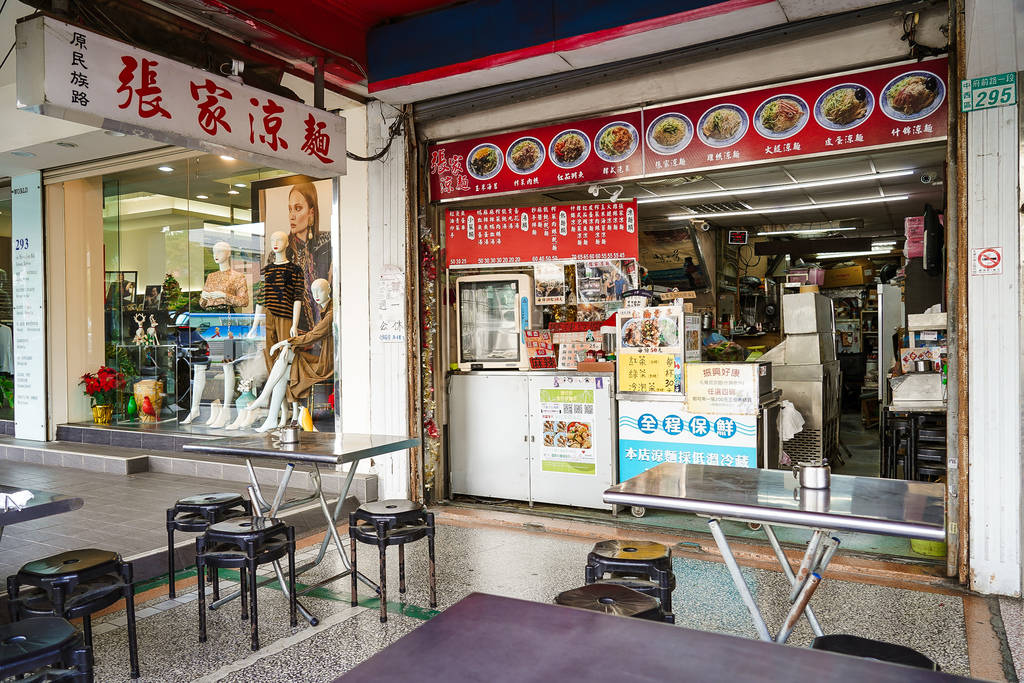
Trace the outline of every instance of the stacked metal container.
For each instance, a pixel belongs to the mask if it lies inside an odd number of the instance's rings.
[[[786,295],[782,297],[783,330],[785,334],[785,350],[783,362],[773,362],[775,387],[782,390],[782,400],[789,400],[802,415],[805,421],[803,430],[783,443],[783,449],[793,463],[816,465],[828,464],[838,453],[841,404],[840,365],[836,355],[834,306],[831,299],[814,292]]]

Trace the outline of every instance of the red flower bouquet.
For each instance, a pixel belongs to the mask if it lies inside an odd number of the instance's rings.
[[[88,373],[82,376],[79,384],[84,386],[84,392],[90,396],[93,405],[113,405],[116,391],[125,387],[126,383],[123,374],[110,367],[102,366],[97,373]]]

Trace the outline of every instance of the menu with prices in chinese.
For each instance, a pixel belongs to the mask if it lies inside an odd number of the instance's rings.
[[[731,415],[756,415],[759,409],[759,391],[758,364],[730,363],[685,364],[685,390],[688,409],[692,412]]]
[[[597,456],[594,444],[595,421],[594,389],[553,388],[540,388],[539,393],[540,409],[538,413],[539,426],[542,437],[540,452],[543,471],[590,475],[596,475]]]
[[[690,412],[684,409],[681,402],[640,401],[620,400],[618,404],[619,424],[619,480],[624,481],[664,462],[757,468],[757,419],[755,415],[713,415]]]
[[[637,209],[635,200],[625,202],[485,209],[450,210],[446,212],[446,246],[447,264],[449,268],[563,261],[588,261],[610,259],[634,259],[638,258]]]
[[[680,389],[677,379],[678,357],[671,354],[642,354],[628,353],[617,356],[618,387],[620,392],[645,392],[678,393]]]

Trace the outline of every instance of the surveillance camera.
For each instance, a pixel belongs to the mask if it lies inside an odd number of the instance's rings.
[[[939,174],[932,172],[925,172],[920,177],[920,181],[924,184],[931,184],[937,180]]]
[[[710,227],[708,223],[702,220],[695,220],[691,222],[693,226],[705,232],[709,231]]]

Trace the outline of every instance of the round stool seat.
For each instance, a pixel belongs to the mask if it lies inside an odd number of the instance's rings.
[[[215,493],[202,494],[179,499],[176,503],[177,506],[217,506],[244,502],[244,498],[238,494],[226,492],[219,492]]]
[[[428,528],[424,522],[419,524],[399,524],[387,530],[383,539],[386,546],[399,545],[424,538],[427,534]],[[372,525],[359,525],[350,528],[350,535],[356,540],[366,544],[377,545],[381,542],[381,538]]]
[[[62,613],[66,619],[76,619],[85,615],[94,613],[119,602],[124,596],[125,582],[115,574],[110,574],[79,583],[66,595]],[[57,610],[50,595],[42,588],[28,587],[21,591],[19,597],[20,603],[19,610],[22,616],[38,617],[52,614]]]
[[[117,564],[120,558],[116,552],[94,549],[82,549],[69,551],[30,562],[21,567],[19,574],[43,577],[57,577],[71,573],[78,573],[99,567],[106,564]]]
[[[591,552],[599,557],[619,561],[626,561],[647,562],[660,560],[669,561],[671,557],[670,549],[666,545],[654,542],[642,541],[606,540],[596,544]]]
[[[656,599],[624,586],[604,583],[595,583],[560,593],[555,600],[556,604],[610,614],[658,621],[662,621],[663,617],[659,601]]]
[[[284,525],[280,519],[252,516],[234,518],[213,524],[208,527],[208,532],[212,535],[245,535],[265,533]]]
[[[80,631],[63,618],[49,616],[37,618],[0,626],[0,664],[19,660],[41,650],[57,651],[75,641],[80,635]]]
[[[640,572],[633,573],[629,572],[609,572],[608,578],[598,579],[596,583],[621,585],[654,597],[658,597],[661,587],[659,582]],[[676,587],[676,578],[673,573],[669,579],[669,588],[672,592]]]
[[[854,656],[873,659],[925,669],[938,670],[938,665],[928,657],[919,652],[908,647],[846,634],[834,634],[815,637],[810,648]]]
[[[422,506],[412,501],[405,499],[388,499],[388,500],[368,502],[359,506],[359,509],[373,515],[397,515],[412,512],[421,512]]]

